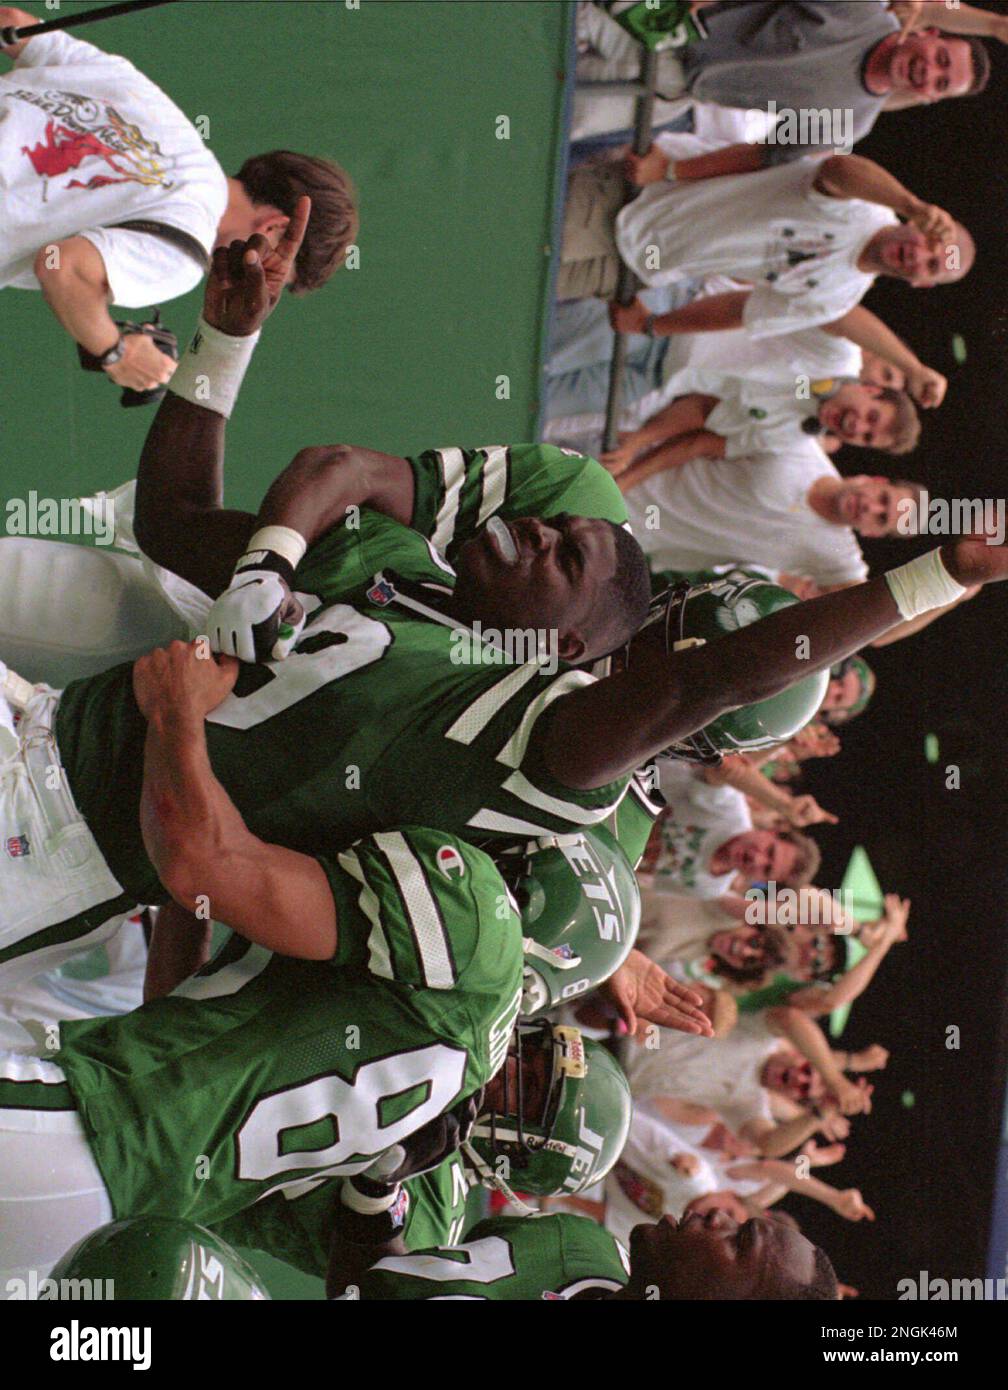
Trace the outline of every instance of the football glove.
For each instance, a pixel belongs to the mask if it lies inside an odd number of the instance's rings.
[[[244,662],[284,660],[293,648],[305,624],[305,612],[292,592],[293,568],[285,558],[272,551],[260,550],[248,553],[240,559],[229,586],[214,603],[207,618],[207,633],[213,651],[236,657]]]

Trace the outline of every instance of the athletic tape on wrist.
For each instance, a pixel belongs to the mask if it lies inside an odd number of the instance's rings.
[[[301,534],[292,528],[280,525],[268,525],[259,529],[250,537],[246,552],[239,561],[236,569],[243,567],[249,556],[258,551],[269,551],[281,557],[295,570],[303,557],[307,548],[307,541]]]
[[[950,604],[963,596],[968,591],[950,576],[941,558],[940,550],[936,549],[885,574],[885,579],[902,617],[909,620]]]
[[[234,407],[240,387],[260,334],[256,333],[240,337],[226,334],[208,324],[201,315],[194,337],[183,355],[169,385],[169,390],[181,398],[229,418]]]
[[[389,1211],[395,1204],[399,1197],[401,1184],[398,1184],[382,1197],[370,1197],[361,1192],[350,1179],[342,1184],[341,1199],[343,1205],[354,1211],[362,1214],[371,1215]]]

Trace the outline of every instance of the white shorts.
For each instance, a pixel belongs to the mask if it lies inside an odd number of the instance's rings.
[[[0,952],[10,953],[0,961],[0,993],[44,970],[51,969],[113,935],[121,917],[111,915],[120,908],[123,889],[109,869],[90,830],[77,811],[63,773],[52,727],[59,694],[43,686],[21,717],[16,747],[4,742],[5,755],[0,763]],[[107,917],[70,935],[69,940],[53,943],[40,939],[38,950],[14,950],[45,929],[68,921],[103,904],[110,904]],[[1,728],[0,737],[10,738]]]
[[[106,547],[89,547],[42,539],[8,537],[0,539],[0,651],[3,661],[27,679],[61,688],[72,680],[96,674],[188,634],[187,625],[174,610],[138,556],[115,553]]]
[[[107,942],[58,969],[41,973],[0,998],[0,1050],[37,1053],[44,1044],[48,1030],[62,1021],[123,1014],[141,1006],[147,955],[143,929],[136,915],[125,915],[110,924],[114,933]]]
[[[53,1266],[78,1241],[114,1218],[110,1200],[61,1069],[49,1061],[17,1054],[0,1054],[0,1299],[24,1299]],[[58,1108],[3,1104],[14,1086],[32,1086],[38,1095],[52,1087],[51,1098]]]

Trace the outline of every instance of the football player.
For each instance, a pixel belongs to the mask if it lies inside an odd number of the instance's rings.
[[[461,1148],[432,1170],[395,1185],[363,1175],[327,1179],[266,1197],[215,1227],[216,1233],[232,1245],[262,1250],[308,1274],[325,1279],[329,1268],[331,1284],[348,1283],[382,1255],[458,1242],[465,1227],[467,1195],[475,1185],[501,1186],[514,1201],[508,1182],[524,1193],[579,1192],[602,1178],[616,1160],[629,1131],[631,1108],[629,1089],[617,1064],[603,1048],[583,1038],[576,1029],[544,1023],[518,1024],[506,1063],[484,1089],[474,1129]]]
[[[600,464],[542,446],[434,451],[413,461],[345,447],[303,451],[269,491],[258,520],[220,508],[223,426],[259,326],[277,298],[304,219],[301,214],[277,251],[260,240],[218,252],[200,329],[147,438],[138,477],[136,531],[146,553],[219,599],[207,621],[218,646],[282,658],[235,673],[180,645],[140,661],[135,678],[127,665],[27,702],[21,762],[34,757],[65,773],[56,790],[19,777],[0,800],[0,833],[28,834],[34,855],[0,861],[0,967],[34,973],[23,957],[46,942],[85,943],[120,905],[163,901],[166,891],[190,908],[214,856],[214,808],[225,788],[253,834],[273,848],[254,862],[233,858],[216,888],[240,915],[271,898],[303,916],[302,886],[284,880],[284,849],[329,853],[378,828],[419,823],[495,842],[574,831],[605,820],[622,798],[634,769],[730,710],[768,698],[828,667],[893,626],[1008,572],[1008,549],[962,540],[858,587],[783,610],[715,642],[675,652],[657,625],[632,641],[624,669],[599,680],[583,669],[546,673],[549,665],[500,649],[509,632],[542,637],[559,662],[584,664],[625,646],[640,626],[649,600],[643,558],[622,526],[622,504]],[[153,864],[140,824],[170,852]],[[146,739],[147,799],[140,807],[140,750]],[[39,831],[46,817],[62,828],[62,840]]]
[[[520,1219],[499,1216],[476,1225],[463,1245],[383,1258],[341,1297],[368,1299],[538,1300],[567,1299],[831,1300],[838,1297],[837,1279],[827,1255],[790,1226],[770,1217],[757,1217],[740,1225],[720,1210],[702,1216],[692,1215],[679,1222],[667,1216],[656,1224],[641,1224],[631,1232],[629,1254],[607,1231],[586,1217],[562,1214]]]
[[[503,1064],[522,995],[522,932],[505,885],[485,854],[438,831],[409,829],[369,837],[330,861],[311,861],[330,883],[330,919],[338,916],[338,939],[331,923],[305,921],[299,940],[284,943],[299,959],[272,953],[268,943],[233,938],[209,966],[173,993],[120,1017],[73,1021],[49,1032],[50,1060],[10,1052],[0,1062],[0,1264],[46,1269],[72,1242],[112,1217],[165,1215],[212,1225],[292,1183],[371,1169],[379,1157],[384,1181],[424,1169],[455,1148],[483,1087]]]

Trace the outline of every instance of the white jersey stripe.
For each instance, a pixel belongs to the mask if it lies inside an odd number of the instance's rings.
[[[389,944],[382,925],[379,899],[367,882],[357,854],[351,850],[337,855],[337,863],[362,886],[358,901],[358,906],[373,926],[366,943],[369,954],[368,967],[371,973],[380,978],[393,979],[394,974],[391,961]]]
[[[554,699],[571,691],[593,683],[593,679],[587,672],[569,671],[558,677],[528,706],[519,726],[497,756],[498,761],[517,769],[522,763],[535,722],[545,709]]]
[[[173,990],[171,995],[195,999],[206,999],[220,997],[236,993],[269,965],[274,953],[260,945],[251,945],[241,958],[210,974],[194,976]]]
[[[400,832],[381,832],[374,835],[374,842],[388,859],[401,894],[416,944],[424,977],[427,987],[449,989],[456,983],[454,967],[440,912],[419,862]]]
[[[30,1053],[12,1052],[0,1052],[0,1080],[22,1083],[33,1083],[47,1085],[64,1085],[68,1082],[66,1075],[58,1065]]]
[[[469,705],[445,733],[445,737],[466,744],[471,744],[483,731],[498,712],[527,682],[540,674],[540,668],[534,663],[526,663],[512,669],[498,682],[492,686]]]
[[[553,829],[483,808],[466,823],[473,828],[538,838],[544,836],[551,836],[557,833]]]
[[[437,550],[445,551],[453,538],[459,509],[461,489],[465,479],[465,464],[462,449],[449,448],[437,451],[441,464],[445,491],[443,501],[437,515],[432,542]]]
[[[507,473],[507,449],[502,446],[494,446],[483,449],[486,460],[482,473],[482,483],[480,507],[477,518],[477,527],[483,525],[487,519],[503,505],[506,495]]]
[[[589,808],[573,803],[560,800],[540,791],[520,771],[516,771],[503,782],[503,788],[531,806],[563,818],[575,824],[595,824],[604,820],[621,802],[626,792],[625,788],[610,804],[593,808]]]

